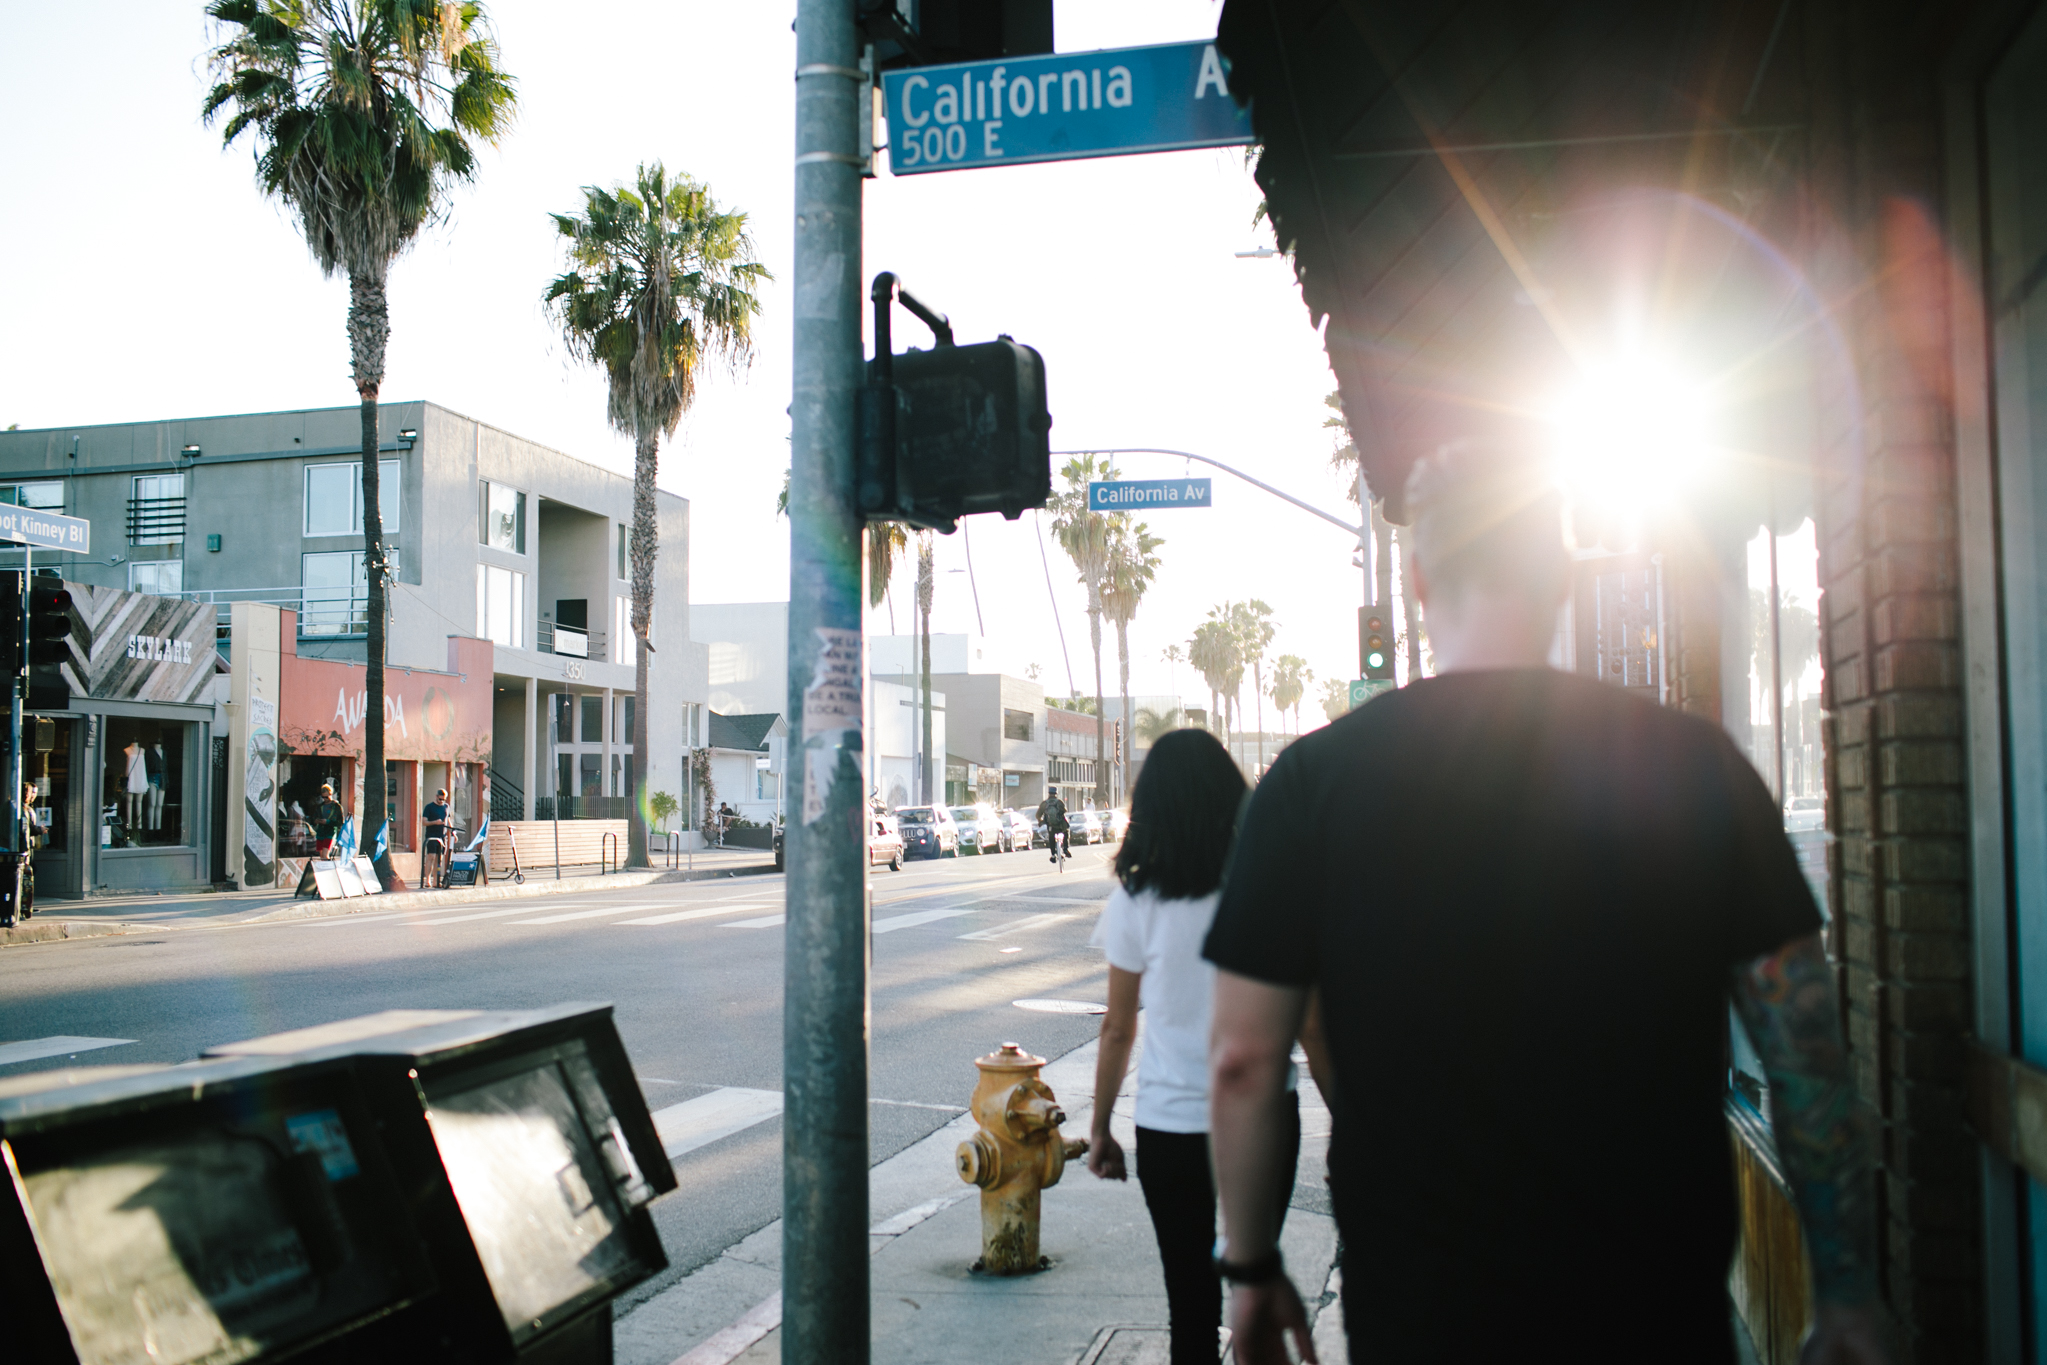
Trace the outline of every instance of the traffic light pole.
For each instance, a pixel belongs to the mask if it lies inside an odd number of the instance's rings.
[[[18,915],[19,857],[23,852],[24,817],[20,807],[23,791],[23,771],[22,738],[24,702],[30,654],[30,626],[32,591],[32,549],[24,543],[20,606],[17,614],[19,638],[16,644],[20,665],[10,683],[10,717],[7,744],[6,800],[0,807],[0,817],[6,820],[5,836],[0,836],[0,850],[13,856],[9,864],[15,875],[12,887],[6,891],[10,913]]]
[[[866,1365],[870,1350],[868,1215],[869,964],[862,686],[862,520],[855,500],[857,391],[864,381],[860,332],[862,283],[860,102],[866,92],[855,22],[856,0],[799,0],[797,11],[794,304],[788,714],[795,799],[787,827],[784,1038],[784,1186],[782,1359],[822,1365]]]

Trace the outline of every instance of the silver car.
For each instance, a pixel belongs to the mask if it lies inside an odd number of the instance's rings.
[[[1003,822],[993,807],[984,805],[950,807],[950,812],[959,832],[959,849],[961,853],[971,852],[976,854],[1005,851],[1007,837]]]

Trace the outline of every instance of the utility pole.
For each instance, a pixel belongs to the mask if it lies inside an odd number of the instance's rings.
[[[866,1365],[870,1352],[868,1172],[869,978],[861,644],[862,522],[855,503],[856,392],[865,380],[861,339],[861,100],[866,97],[853,0],[798,0],[797,17],[794,303],[789,661],[790,768],[797,798],[787,828],[784,1043],[784,1192],[782,1357],[812,1365]]]

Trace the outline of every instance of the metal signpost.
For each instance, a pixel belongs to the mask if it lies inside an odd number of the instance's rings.
[[[1212,507],[1212,480],[1207,477],[1157,480],[1093,481],[1088,484],[1087,496],[1089,509],[1096,512],[1112,513]]]
[[[1229,95],[1223,65],[1213,42],[1193,42],[913,68],[884,73],[891,172],[897,175],[1150,152],[1254,143],[1250,118]]]
[[[0,803],[0,818],[7,826],[0,834],[0,853],[6,853],[11,886],[6,893],[8,917],[19,917],[22,879],[22,856],[28,853],[21,805],[23,776],[21,744],[30,643],[29,639],[33,549],[37,547],[80,554],[90,553],[90,522],[86,519],[23,507],[0,505],[0,539],[24,545],[18,637],[16,644],[21,667],[9,682],[9,729],[6,744],[5,801]]]

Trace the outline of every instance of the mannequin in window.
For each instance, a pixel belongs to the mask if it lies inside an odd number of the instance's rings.
[[[153,832],[161,828],[165,800],[164,783],[164,756],[162,743],[159,739],[146,749],[144,755],[146,773],[149,789],[145,795],[146,805],[146,827]]]
[[[122,751],[126,764],[124,787],[124,817],[131,835],[142,827],[145,816],[146,795],[149,790],[146,751],[139,741],[132,740]]]

